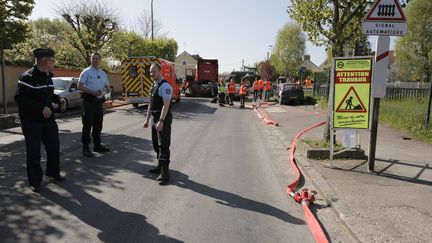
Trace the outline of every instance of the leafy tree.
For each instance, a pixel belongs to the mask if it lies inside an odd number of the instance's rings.
[[[275,67],[271,64],[270,60],[266,60],[261,62],[257,65],[258,69],[259,75],[263,80],[269,78],[269,80],[275,80],[276,78],[276,74]]]
[[[271,57],[271,62],[274,66],[277,72],[286,76],[292,76],[296,74],[301,64],[303,57],[305,53],[305,46],[306,38],[304,34],[298,25],[294,23],[289,23],[284,26],[279,32],[277,38]]]
[[[28,29],[28,25],[24,22],[31,13],[34,6],[34,0],[24,0],[20,1],[14,0],[2,0],[0,3],[0,46],[7,45],[7,44],[11,45],[15,43],[18,43],[24,40],[26,36]]]
[[[407,7],[405,11],[408,25],[408,31],[407,35],[399,38],[396,44],[396,55],[397,57],[396,61],[400,71],[400,76],[412,80],[418,80],[416,79],[430,81],[432,73],[432,15],[430,14],[432,11],[432,1],[428,0],[417,0],[411,2]]]
[[[41,18],[32,22],[28,22],[29,30],[28,37],[23,42],[13,45],[11,50],[6,51],[6,57],[9,62],[19,65],[25,65],[27,66],[33,64],[34,60],[32,52],[34,49],[42,47],[53,49],[56,53],[56,60],[57,58],[56,67],[75,68],[83,68],[88,64],[82,58],[79,52],[75,49],[67,42],[66,37],[67,34],[70,29],[69,25],[64,20],[56,19],[51,20],[46,18]]]
[[[85,61],[90,65],[90,57],[91,53],[101,51],[112,38],[115,32],[117,32],[119,28],[119,18],[115,10],[109,8],[110,4],[104,4],[98,1],[93,1],[85,2],[87,1],[65,2],[63,7],[60,7],[55,11],[71,26],[72,30],[67,36],[69,43],[76,49],[77,49]]]
[[[115,60],[121,61],[130,56],[154,56],[158,57],[163,58],[170,61],[174,61],[177,53],[178,48],[178,44],[174,39],[162,38],[158,38],[154,40],[147,39],[138,33],[125,31],[122,31],[115,34],[108,47],[106,52],[110,53]]]
[[[370,2],[365,0],[330,0],[326,1],[320,0],[311,0],[307,1],[301,0],[291,0],[291,5],[287,9],[288,15],[299,23],[304,31],[307,32],[310,41],[318,46],[325,45],[332,48],[332,57],[342,56],[344,48],[354,43],[363,36],[361,26],[362,21],[366,12],[366,9]]]

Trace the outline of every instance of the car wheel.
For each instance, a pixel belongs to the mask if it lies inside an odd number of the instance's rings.
[[[132,104],[134,108],[137,108],[139,105],[139,103],[134,103]]]
[[[59,104],[59,107],[58,108],[61,113],[63,113],[67,111],[68,107],[68,100],[66,99],[63,100],[65,101],[63,105]]]

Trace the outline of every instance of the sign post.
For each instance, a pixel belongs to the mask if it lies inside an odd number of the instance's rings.
[[[371,88],[373,57],[342,57],[340,58],[334,58],[333,64],[331,98],[331,113],[330,140],[330,161],[332,161],[335,154],[333,149],[335,129],[369,129],[370,111],[370,100]]]
[[[376,50],[372,85],[373,103],[373,110],[371,124],[368,163],[368,171],[370,172],[374,171],[375,162],[376,146],[378,127],[378,121],[380,98],[385,97],[389,59],[390,36],[402,36],[407,34],[407,28],[406,19],[398,1],[399,0],[376,0],[367,15],[363,23],[363,33],[366,35],[379,35]]]

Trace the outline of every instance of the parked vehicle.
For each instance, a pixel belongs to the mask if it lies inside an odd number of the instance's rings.
[[[150,93],[153,83],[150,74],[150,68],[151,64],[156,62],[160,64],[162,68],[162,76],[169,82],[173,89],[172,101],[180,102],[181,80],[176,78],[175,69],[175,64],[172,62],[152,56],[144,56],[142,57],[127,57],[122,63],[122,89],[123,99],[128,103],[132,103],[134,107],[138,107],[140,103],[149,103],[150,99]]]
[[[275,99],[281,104],[292,103],[296,102],[302,104],[304,100],[304,93],[302,85],[293,83],[282,83],[278,85],[277,86],[274,95]]]
[[[72,77],[56,77],[51,80],[53,80],[54,88],[54,93],[60,97],[65,99],[65,104],[61,105],[53,103],[54,108],[58,111],[63,113],[64,112],[71,108],[78,107],[81,105],[81,91],[77,89],[78,78]]]
[[[217,93],[218,70],[218,59],[204,59],[200,58],[197,63],[195,79],[195,84],[198,88],[194,90],[201,92],[197,96],[215,96]]]
[[[77,89],[77,84],[79,79],[75,77],[56,77],[52,79],[53,81],[54,89],[54,93],[65,100],[65,105],[60,105],[53,102],[53,105],[56,111],[64,113],[69,109],[81,106],[81,91]],[[111,91],[104,95],[106,100],[111,100]]]

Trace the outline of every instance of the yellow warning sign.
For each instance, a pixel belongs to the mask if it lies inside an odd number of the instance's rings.
[[[348,59],[346,58],[334,59],[334,78],[333,87],[334,91],[333,100],[333,128],[339,128],[362,129],[369,129],[369,114],[370,98],[372,69],[372,58],[368,57],[369,58]]]
[[[358,112],[363,113],[367,112],[367,111],[361,99],[358,95],[356,91],[352,85],[336,109],[336,112]]]

